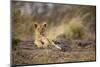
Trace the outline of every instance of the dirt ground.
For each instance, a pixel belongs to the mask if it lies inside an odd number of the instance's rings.
[[[62,39],[62,41],[60,40],[54,41],[55,43],[56,44],[62,48],[61,50],[57,49],[56,48],[52,46],[48,48],[37,48],[32,41],[24,41],[20,42],[16,48],[17,49],[12,51],[13,59],[12,57],[13,61],[13,64],[16,65],[32,64],[41,64],[54,63],[73,62],[88,61],[95,61],[96,59],[96,52],[95,54],[96,50],[95,52],[96,48],[95,41],[93,40],[66,40],[66,41]]]

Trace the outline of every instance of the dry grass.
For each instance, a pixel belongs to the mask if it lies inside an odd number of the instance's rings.
[[[65,63],[69,62],[73,62],[88,61],[95,61],[96,60],[95,51],[86,51],[76,52],[78,51],[74,52],[66,52],[56,51],[48,49],[44,49],[42,50],[33,50],[29,51],[25,50],[19,51],[15,51],[13,55],[14,59],[14,64],[41,64],[54,63],[58,63],[67,62]]]

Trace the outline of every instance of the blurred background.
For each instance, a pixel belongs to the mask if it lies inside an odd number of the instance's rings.
[[[96,7],[94,6],[84,5],[80,5],[64,4],[60,4],[48,3],[30,2],[16,1],[12,1],[11,11],[12,19],[12,33],[13,41],[15,42],[21,40],[25,41],[26,40],[34,40],[34,23],[41,23],[46,22],[47,24],[47,28],[46,33],[48,38],[51,39],[55,39],[59,36],[63,35],[68,38],[73,39],[88,39],[95,40],[96,26]]]

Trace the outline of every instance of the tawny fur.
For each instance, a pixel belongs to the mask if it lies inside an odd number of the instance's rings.
[[[35,42],[34,40],[35,45],[39,48],[47,48],[49,44],[54,46],[59,49],[61,49],[59,46],[55,45],[53,41],[48,39],[45,33],[47,24],[45,23],[39,24],[35,23],[34,25],[35,29]]]

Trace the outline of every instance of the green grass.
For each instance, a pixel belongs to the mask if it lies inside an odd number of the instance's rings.
[[[83,39],[86,35],[87,33],[88,35],[87,28],[82,24],[81,20],[77,20],[77,18],[74,18],[76,19],[72,19],[67,25],[66,23],[65,30],[65,35],[70,38],[73,39]],[[79,19],[79,18],[78,17],[78,19]]]

